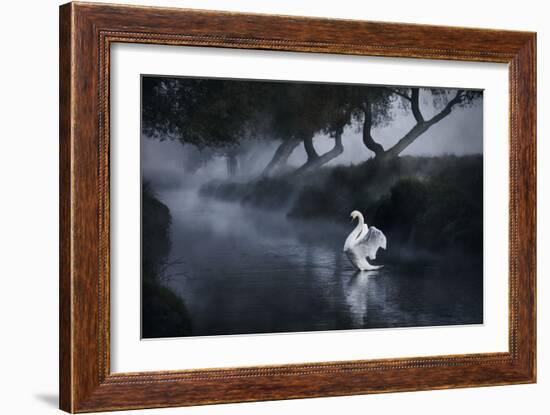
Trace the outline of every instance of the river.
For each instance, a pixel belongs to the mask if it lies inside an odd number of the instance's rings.
[[[407,267],[403,265],[387,264],[379,270],[357,273],[342,251],[343,242],[354,225],[343,226],[328,222],[289,220],[282,212],[243,207],[236,203],[201,197],[195,191],[178,189],[159,193],[159,198],[169,207],[172,217],[171,239],[172,245],[170,261],[176,263],[169,268],[166,284],[181,297],[188,309],[194,336],[281,332],[321,331],[328,330],[475,324],[482,323],[483,278],[480,270],[467,272],[434,266]]]

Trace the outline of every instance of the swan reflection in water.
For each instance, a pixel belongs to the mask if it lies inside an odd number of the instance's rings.
[[[364,327],[368,326],[369,296],[375,298],[377,297],[377,289],[376,278],[380,275],[381,271],[379,270],[371,270],[367,271],[357,271],[349,277],[348,282],[343,284],[343,289],[346,302],[351,312],[350,314],[353,321],[353,325],[357,327]],[[375,301],[378,303],[381,301]]]

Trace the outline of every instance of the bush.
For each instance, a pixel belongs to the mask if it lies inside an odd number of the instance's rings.
[[[157,199],[149,183],[144,182],[142,189],[142,253],[143,251],[142,266],[148,275],[154,275],[155,267],[161,261],[169,254],[171,247],[170,233],[171,221],[171,217],[169,208]]]
[[[241,185],[243,189],[243,194],[242,203],[269,209],[275,209],[285,207],[288,205],[295,192],[294,185],[290,179],[286,177],[267,178],[267,176],[249,184],[245,184]]]
[[[191,324],[188,311],[182,299],[160,282],[160,272],[161,266],[168,256],[171,248],[170,229],[172,220],[168,207],[159,201],[149,183],[145,182],[142,188],[142,336],[146,338],[183,336],[191,334]]]
[[[299,177],[288,175],[260,179],[250,183],[217,182],[208,184],[201,189],[202,194],[269,209],[285,209],[288,216],[305,220],[321,218],[343,223],[348,221],[351,210],[359,210],[364,214],[368,224],[372,224],[383,230],[392,242],[388,249],[388,255],[409,245],[435,252],[457,248],[473,254],[482,253],[483,243],[483,156],[469,156],[416,157],[410,156],[400,157],[384,162],[371,159],[359,165],[326,167]]]
[[[458,248],[463,251],[474,254],[481,254],[483,245],[483,165],[482,156],[448,157],[401,157],[382,164],[370,159],[361,165],[346,167],[340,166],[332,169],[323,182],[313,187],[300,188],[290,211],[291,216],[304,219],[317,218],[330,218],[336,221],[347,222],[350,211],[357,209],[364,213],[367,223],[381,228],[392,242],[388,248],[388,255],[402,255],[401,250],[407,247],[420,248],[435,252]]]
[[[430,202],[430,198],[428,186],[422,182],[416,179],[408,178],[400,181],[392,187],[389,195],[381,199],[374,209],[375,213],[370,223],[384,230],[388,235],[392,235],[392,239],[407,242],[418,231],[417,226],[420,221]]]
[[[294,180],[289,176],[282,176],[273,178],[263,177],[255,181],[249,182],[213,181],[202,186],[199,193],[203,196],[212,197],[227,201],[235,201],[248,205],[270,209],[279,209],[287,206],[296,193]]]
[[[192,331],[191,323],[188,311],[182,299],[168,288],[155,281],[155,278],[143,278],[142,295],[142,337],[147,338],[175,337],[186,336],[190,335]]]

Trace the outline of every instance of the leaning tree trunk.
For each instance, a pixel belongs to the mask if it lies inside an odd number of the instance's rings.
[[[309,159],[309,156],[305,164],[298,168],[293,174],[299,175],[309,171],[317,169],[342,154],[344,150],[341,137],[341,133],[338,133],[334,138],[335,142],[333,148],[327,152],[319,156]]]
[[[385,152],[383,147],[373,139],[371,131],[372,129],[372,110],[371,105],[368,101],[364,107],[364,111],[363,136],[363,142],[366,147],[370,150],[374,152],[376,158],[381,158]]]
[[[414,117],[416,120],[417,124],[391,148],[386,151],[383,158],[386,159],[397,157],[402,152],[420,136],[428,130],[432,126],[451,114],[453,107],[462,101],[464,90],[458,90],[454,98],[446,104],[444,108],[430,119],[426,120],[423,117],[420,111],[419,102],[419,93],[418,88],[412,89],[411,100],[411,105]]]
[[[312,162],[318,159],[319,157],[318,153],[317,153],[313,144],[313,136],[309,136],[304,139],[304,148],[306,152],[307,158],[307,163]]]
[[[426,122],[418,122],[411,130],[392,147],[382,154],[379,158],[382,160],[388,160],[396,157],[418,138],[421,135],[428,130],[429,127],[434,124],[429,124]]]
[[[370,103],[367,102],[364,108],[365,116],[363,130],[363,139],[365,146],[375,153],[375,159],[382,161],[386,161],[397,157],[420,136],[426,132],[429,128],[451,114],[453,107],[460,104],[464,97],[464,90],[457,90],[455,97],[447,103],[444,108],[430,119],[425,120],[420,110],[419,97],[420,92],[419,88],[412,88],[410,96],[401,94],[406,99],[410,101],[412,113],[416,121],[416,123],[403,137],[399,139],[395,145],[387,150],[384,150],[382,146],[374,140],[371,134],[372,124],[372,111]]]
[[[277,173],[286,162],[291,154],[294,150],[300,143],[300,140],[290,139],[284,141],[280,144],[272,158],[268,164],[265,168],[262,174],[264,176],[269,176]]]

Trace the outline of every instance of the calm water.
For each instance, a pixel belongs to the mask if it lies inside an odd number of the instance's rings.
[[[171,260],[180,262],[170,268],[167,284],[182,297],[189,311],[194,336],[210,335],[370,328],[425,326],[482,323],[482,271],[458,271],[466,267],[453,268],[452,272],[435,267],[410,268],[389,264],[377,271],[357,273],[342,251],[343,243],[353,226],[344,227],[330,223],[289,220],[281,212],[270,212],[199,197],[194,192],[179,191],[159,193],[160,198],[170,209],[173,219]]]

